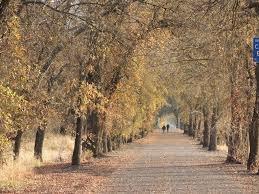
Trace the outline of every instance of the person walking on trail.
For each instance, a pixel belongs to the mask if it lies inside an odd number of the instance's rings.
[[[163,133],[164,133],[166,129],[166,127],[164,126],[162,127]]]
[[[166,128],[167,130],[167,134],[169,131],[170,125],[168,124],[167,124]]]

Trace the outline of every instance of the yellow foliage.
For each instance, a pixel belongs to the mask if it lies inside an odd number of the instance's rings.
[[[0,83],[0,100],[1,98],[0,105],[0,127],[2,131],[0,132],[9,131],[14,131],[17,126],[21,126],[24,121],[21,117],[26,116],[27,112],[25,107],[28,107],[27,104],[26,100],[22,97],[18,95],[13,91],[9,88]]]
[[[164,95],[165,91],[155,80],[156,75],[152,72],[147,69],[145,64],[142,58],[139,58],[134,61],[136,62],[131,64],[127,71],[128,73],[129,79],[122,81],[119,85],[114,95],[112,96],[110,108],[109,109],[110,125],[109,127],[113,129],[113,133],[118,133],[115,131],[121,131],[119,132],[126,136],[136,133],[141,129],[152,129],[155,119],[157,111],[162,107],[165,102]]]
[[[15,87],[20,88],[20,89],[25,88],[29,78],[30,67],[28,64],[26,53],[26,49],[24,47],[22,40],[21,20],[19,16],[12,12],[12,16],[7,20],[7,27],[9,31],[8,38],[8,43],[10,55],[13,64],[9,67],[10,77],[11,84]],[[14,4],[12,9],[18,9],[17,6],[19,5]]]
[[[108,104],[108,100],[98,89],[94,84],[84,83],[80,86],[80,89],[79,96],[81,103],[80,101],[79,110],[80,113],[84,113],[90,108],[94,109],[100,112],[104,112],[105,110],[106,105]]]
[[[0,135],[0,154],[3,153],[3,152],[6,148],[8,146],[9,142],[6,136],[1,134]],[[1,160],[1,156],[0,158]]]

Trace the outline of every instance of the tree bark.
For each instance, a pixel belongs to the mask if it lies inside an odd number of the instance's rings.
[[[190,111],[189,116],[189,122],[188,131],[188,135],[191,136],[193,135],[193,124],[192,111]]]
[[[36,133],[35,143],[34,150],[34,157],[38,160],[43,161],[42,153],[44,140],[45,134],[45,130],[44,128],[39,126]]]
[[[193,128],[193,135],[192,133],[193,138],[197,138],[197,116],[195,113],[194,117]]]
[[[242,80],[240,76],[241,76],[241,71],[242,71],[239,63],[237,63],[232,71],[231,76],[231,127],[229,136],[228,141],[228,155],[226,161],[226,162],[231,163],[235,163],[239,164],[243,162],[245,159],[246,148],[243,136],[242,123],[242,117],[243,113],[241,101],[240,102],[241,94],[240,88],[241,82],[240,84],[238,80]]]
[[[216,126],[217,118],[217,108],[215,107],[213,107],[213,110],[211,122],[211,127],[210,138],[209,149],[207,150],[212,151],[216,151],[217,149],[217,130]]]
[[[87,116],[86,120],[87,124],[87,131],[91,132],[92,134],[93,132],[93,128],[95,120],[94,115],[93,116],[92,111],[88,110],[87,112]]]
[[[113,136],[111,139],[112,146],[112,150],[116,150],[117,149],[117,145],[116,136]]]
[[[183,125],[181,117],[180,116],[178,123],[178,128],[183,130]]]
[[[107,153],[108,151],[108,138],[106,130],[104,130],[103,135],[103,153]]]
[[[189,133],[188,124],[184,123],[183,126],[184,130],[184,134],[188,134]]]
[[[130,136],[127,141],[127,143],[132,143],[133,141],[133,131],[132,133],[131,131]]]
[[[23,132],[22,130],[18,130],[15,138],[14,149],[13,148],[14,154],[14,160],[17,160],[19,158],[21,143]]]
[[[175,115],[176,117],[176,128],[180,128],[180,115],[178,111],[177,111]]]
[[[144,129],[142,127],[140,130],[140,134],[141,138],[144,138],[145,136]]]
[[[249,135],[250,149],[249,158],[247,164],[248,170],[253,171],[258,171],[259,174],[259,171],[259,129],[259,87],[259,64],[257,64],[256,67],[256,99],[252,121],[249,128]]]
[[[105,113],[99,113],[95,110],[92,112],[94,121],[93,126],[93,132],[95,136],[95,144],[94,157],[98,157],[102,156],[103,150],[103,136],[105,120]]]
[[[209,145],[210,139],[210,135],[209,120],[209,113],[208,108],[204,106],[203,109],[204,124],[203,139],[203,147],[208,147]]]
[[[118,135],[116,139],[117,139],[117,147],[120,148],[122,143],[122,136],[120,135]]]
[[[81,149],[82,133],[83,123],[82,118],[80,115],[78,118],[77,116],[76,127],[75,141],[74,148],[72,158],[72,165],[80,165],[81,159]]]
[[[108,152],[111,152],[112,150],[112,145],[111,136],[109,135],[107,135],[107,148]]]
[[[201,139],[201,126],[202,120],[200,115],[199,118],[197,128],[197,136],[200,141]]]

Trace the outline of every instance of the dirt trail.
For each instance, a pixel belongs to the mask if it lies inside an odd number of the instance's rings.
[[[71,167],[70,164],[62,164],[48,165],[38,168],[31,174],[25,177],[26,187],[12,192],[27,193],[142,193],[200,193],[259,193],[259,177],[248,175],[244,165],[229,165],[223,164],[227,154],[221,151],[213,152],[209,152],[204,149],[193,140],[185,135],[178,133],[163,134],[156,132],[143,140],[127,145],[119,151],[110,153],[107,157],[100,159],[93,159],[84,163],[78,168]]]
[[[98,193],[198,193],[259,193],[259,181],[258,177],[254,177],[247,175],[245,167],[241,165],[229,165],[223,164],[227,154],[223,152],[208,152],[195,142],[182,134],[178,133],[160,134],[162,133],[155,133],[148,138],[149,143],[136,145],[129,150],[134,152],[136,155],[134,160],[127,161],[125,164],[115,171],[97,192]]]

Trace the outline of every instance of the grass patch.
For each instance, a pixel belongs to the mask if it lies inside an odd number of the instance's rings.
[[[45,166],[43,165],[47,163],[70,162],[73,150],[74,142],[73,138],[69,136],[64,136],[56,134],[51,133],[47,133],[44,141],[43,150],[43,164],[39,161],[34,159],[34,142],[34,138],[28,138],[23,140],[19,159],[17,161],[13,161],[12,149],[10,148],[7,154],[8,156],[7,163],[3,165],[0,169],[0,191],[10,191],[15,190],[26,187],[26,176],[32,174],[35,167]]]

